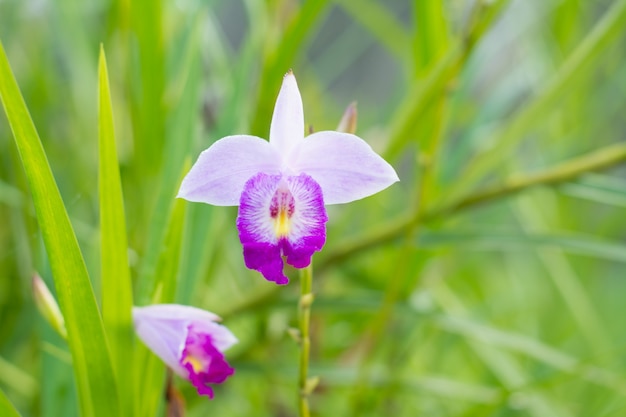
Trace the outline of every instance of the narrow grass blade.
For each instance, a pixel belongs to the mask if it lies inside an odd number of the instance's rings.
[[[139,0],[129,2],[131,14],[131,26],[137,41],[140,72],[140,76],[137,81],[141,86],[135,102],[138,122],[136,128],[135,136],[136,156],[140,175],[153,175],[159,171],[163,156],[162,152],[164,140],[165,122],[164,94],[165,86],[165,49],[163,31],[163,4],[158,1]]]
[[[499,347],[516,352],[519,352],[546,364],[555,369],[578,377],[588,382],[606,387],[622,395],[626,395],[626,381],[616,372],[589,364],[564,352],[547,345],[535,339],[525,335],[492,327],[488,325],[475,322],[468,319],[451,316],[437,317],[437,324],[447,331],[460,334],[469,339],[481,341],[495,347]]]
[[[0,388],[0,415],[7,417],[20,417],[20,414],[7,398],[4,392]]]
[[[405,61],[407,60],[410,44],[410,37],[407,31],[399,21],[390,13],[388,8],[384,7],[381,3],[369,0],[356,2],[348,0],[335,0],[338,6],[342,8],[369,31],[386,49],[398,59]]]
[[[423,248],[434,248],[450,246],[463,248],[464,252],[469,248],[474,250],[513,251],[511,250],[557,248],[567,252],[619,262],[626,262],[626,247],[620,242],[613,242],[600,239],[594,236],[578,234],[532,233],[522,233],[516,231],[456,230],[452,232],[447,231],[423,233],[419,238],[418,245]]]
[[[594,303],[582,278],[574,266],[559,248],[545,248],[537,251],[537,256],[545,268],[559,293],[570,311],[571,316],[575,319],[581,335],[586,338],[586,342],[595,356],[600,357],[612,348],[610,336],[605,326],[605,322],[600,311]],[[558,227],[558,219],[545,215],[549,211],[546,200],[534,200],[532,195],[517,199],[515,207],[518,214],[520,224],[526,231],[545,230]]]
[[[290,23],[283,35],[280,43],[267,54],[260,80],[260,88],[251,128],[251,134],[266,138],[269,131],[269,126],[276,96],[282,82],[282,76],[294,65],[294,61],[305,39],[312,34],[311,28],[318,22],[327,6],[329,0],[305,1],[297,14]]]
[[[433,2],[415,1],[413,5],[414,20],[415,24],[413,40],[414,73],[418,76],[428,69],[433,62],[437,62],[440,57],[444,54],[449,44],[448,33],[448,22],[445,16],[445,4],[441,2]]]
[[[37,381],[30,375],[10,362],[0,356],[0,381],[4,387],[10,387],[12,391],[26,399],[32,399],[37,389]],[[4,415],[1,412],[0,415]]]
[[[536,125],[548,115],[552,114],[552,109],[557,108],[558,100],[563,100],[564,95],[573,89],[580,78],[590,67],[611,42],[623,33],[623,28],[626,23],[626,0],[619,0],[612,5],[590,33],[578,46],[544,87],[538,89],[538,95],[532,100],[508,123],[500,131],[496,133],[497,137],[492,141],[495,145],[475,159],[467,169],[462,177],[458,179],[453,187],[452,192],[448,193],[451,200],[466,192],[492,169],[503,161],[507,161],[507,157],[520,143],[528,129]]]
[[[184,161],[188,157],[193,140],[195,136],[194,127],[197,120],[197,109],[201,107],[200,99],[201,85],[201,72],[198,42],[198,18],[189,22],[187,31],[179,43],[185,47],[181,54],[181,58],[171,73],[176,74],[175,83],[179,87],[176,93],[176,104],[167,124],[167,130],[163,166],[156,192],[155,209],[148,228],[146,249],[144,253],[135,295],[137,305],[143,305],[149,302],[154,290],[159,259],[166,236],[169,218],[180,182],[179,177]]]
[[[626,181],[608,176],[596,174],[588,174],[579,181],[575,183],[570,183],[563,186],[558,189],[568,195],[599,203],[613,206],[626,208]]]
[[[492,26],[503,9],[508,4],[509,0],[501,0],[488,5],[484,4],[479,9],[479,13],[475,20],[475,24],[467,29],[466,41],[462,39],[450,45],[445,53],[438,61],[431,63],[430,70],[424,79],[417,80],[410,85],[403,101],[398,108],[390,125],[389,141],[383,156],[388,160],[392,160],[401,155],[407,144],[418,138],[415,134],[416,128],[424,114],[433,104],[437,100],[441,98],[449,84],[460,72],[465,66],[466,61],[481,38]]]
[[[132,399],[131,390],[132,379],[125,375],[133,362],[132,357],[133,336],[131,315],[132,301],[131,279],[128,263],[126,227],[121,183],[118,165],[111,100],[105,54],[101,46],[99,62],[99,112],[98,116],[99,130],[99,192],[100,200],[102,307],[103,320],[109,339],[114,369],[116,374],[123,414],[131,415]]]
[[[117,391],[103,325],[85,264],[75,235],[53,176],[45,153],[1,44],[0,45],[0,96],[19,151],[31,191],[39,225],[50,262],[60,305],[65,318],[68,332],[68,343],[72,354],[73,364],[79,394],[82,416],[106,417],[119,415]]]
[[[528,398],[524,407],[528,415],[536,417],[542,417],[547,415],[567,417],[571,414],[555,406],[549,397],[539,390],[532,387],[533,375],[528,373],[526,369],[522,366],[514,355],[490,345],[473,341],[473,334],[465,337],[468,345],[475,354],[496,377],[501,385],[508,391],[522,392]],[[466,308],[461,301],[450,289],[443,281],[432,293],[438,304],[447,315],[458,317],[463,317],[468,314]]]
[[[155,273],[155,285],[153,289],[150,302],[155,304],[160,303],[173,303],[176,299],[176,294],[178,279],[180,254],[184,228],[186,201],[177,198],[169,216],[163,246],[157,265]],[[136,405],[136,415],[150,417],[155,415],[163,396],[163,384],[165,376],[163,363],[144,346],[140,346],[136,353],[136,360],[140,365],[141,373],[136,375],[137,380],[135,385],[136,397],[142,399],[140,403]],[[185,164],[182,171],[184,173],[188,172],[190,164]]]

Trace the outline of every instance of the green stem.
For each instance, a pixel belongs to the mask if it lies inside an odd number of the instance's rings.
[[[610,145],[564,163],[535,174],[513,177],[496,187],[488,188],[461,199],[454,203],[438,208],[422,211],[418,209],[395,220],[386,223],[364,236],[360,236],[335,245],[333,251],[328,253],[317,266],[319,271],[332,265],[343,261],[352,255],[387,243],[404,235],[408,229],[419,223],[426,223],[443,218],[448,215],[455,214],[488,202],[504,198],[531,187],[541,185],[554,185],[572,180],[586,173],[603,170],[626,162],[626,143],[619,143],[614,145]],[[276,286],[266,293],[253,295],[226,313],[229,317],[258,306],[266,305],[278,295],[280,287]]]
[[[301,294],[298,306],[300,337],[299,379],[298,381],[299,395],[299,413],[300,417],[309,417],[309,404],[308,399],[309,395],[315,387],[314,383],[310,383],[308,377],[308,370],[310,351],[310,312],[314,297],[311,291],[312,287],[312,263],[309,266],[301,270]]]
[[[456,198],[477,183],[505,161],[524,139],[529,127],[536,126],[547,115],[565,99],[567,93],[576,89],[576,83],[597,60],[598,56],[617,38],[621,37],[626,20],[626,0],[619,0],[614,2],[595,26],[563,63],[551,79],[547,81],[545,85],[537,89],[538,93],[534,100],[530,101],[507,123],[495,135],[488,143],[495,143],[490,149],[476,157],[447,193],[451,201]]]
[[[404,235],[408,229],[419,223],[428,222],[446,217],[461,211],[495,200],[506,197],[537,185],[553,185],[571,180],[585,173],[605,169],[626,162],[626,142],[608,146],[535,174],[512,177],[499,186],[484,189],[448,205],[423,211],[419,210],[408,214],[396,220],[383,225],[367,236],[361,236],[342,245],[336,245],[332,253],[323,259],[323,263],[317,267],[324,268],[334,263],[340,262],[355,253],[386,243]]]

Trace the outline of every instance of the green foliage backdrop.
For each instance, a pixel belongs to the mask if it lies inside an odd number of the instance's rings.
[[[197,396],[191,384],[177,379],[189,416],[295,416],[298,348],[287,329],[296,326],[297,272],[288,287],[278,287],[245,268],[235,226],[236,208],[212,207],[175,199],[179,182],[201,150],[227,134],[251,134],[267,138],[273,105],[284,73],[293,68],[303,97],[306,123],[316,130],[334,130],[349,102],[358,101],[357,133],[397,169],[401,182],[372,197],[351,204],[329,207],[328,239],[324,250],[314,257],[311,371],[322,379],[311,399],[312,415],[363,416],[626,416],[626,273],[626,0],[376,0],[92,1],[0,0],[0,97],[5,111],[0,113],[0,415],[45,416],[163,416],[164,366],[130,334],[130,303],[178,302],[217,312],[241,341],[226,354],[237,373],[217,389],[214,401]],[[55,334],[35,309],[30,281],[37,270],[60,301],[68,328],[68,342]]]

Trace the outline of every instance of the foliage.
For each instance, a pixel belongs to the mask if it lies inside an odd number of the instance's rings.
[[[211,207],[175,199],[180,181],[201,150],[225,135],[246,133],[267,137],[272,108],[284,73],[293,68],[303,97],[307,122],[315,131],[335,129],[348,103],[358,101],[358,132],[397,169],[401,182],[375,196],[347,205],[329,207],[328,239],[323,251],[314,256],[310,375],[321,377],[310,399],[312,415],[371,416],[622,416],[626,408],[624,310],[626,246],[625,93],[626,0],[373,1],[129,1],[57,2],[5,0],[0,2],[0,97],[5,111],[0,114],[0,393],[0,414],[30,416],[151,416],[163,414],[165,369],[130,332],[130,306],[172,301],[216,311],[241,342],[226,353],[236,372],[209,402],[181,379],[174,382],[186,400],[187,415],[272,416],[297,414],[298,349],[288,330],[297,326],[298,274],[290,269],[291,285],[279,288],[244,266],[234,223],[237,208]],[[37,270],[58,298],[68,330],[67,343],[39,316],[29,287]]]

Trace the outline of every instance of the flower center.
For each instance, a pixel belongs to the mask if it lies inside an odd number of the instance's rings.
[[[206,359],[203,363],[203,358],[198,357],[190,353],[187,353],[182,362],[183,365],[189,364],[194,369],[192,370],[196,373],[202,372],[200,371],[204,371],[209,367],[204,365],[206,365]]]
[[[213,391],[210,384],[222,383],[228,376],[232,375],[234,371],[225,360],[223,353],[214,346],[211,336],[207,330],[190,325],[188,328],[188,333],[185,341],[185,345],[180,357],[180,364],[189,372],[188,377],[197,389],[200,395],[207,395],[213,399]]]
[[[295,200],[289,189],[284,181],[281,181],[271,200],[270,207],[270,216],[274,223],[274,232],[278,238],[286,237],[289,233],[291,228],[291,219],[295,210]]]

